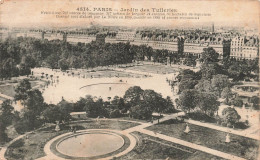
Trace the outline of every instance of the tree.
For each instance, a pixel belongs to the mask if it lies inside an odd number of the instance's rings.
[[[59,107],[58,106],[53,104],[49,104],[47,108],[43,111],[42,116],[44,117],[44,121],[48,123],[56,123],[56,121],[60,121],[62,118]]]
[[[200,77],[200,73],[197,73],[189,69],[184,69],[183,71],[182,69],[177,77],[177,78],[180,83],[181,80],[190,79],[194,80],[198,80],[202,77]]]
[[[71,119],[71,115],[70,114],[72,111],[72,104],[68,102],[63,99],[64,100],[62,100],[56,105],[59,107],[59,111],[61,116],[60,119],[60,121],[64,121],[67,122]]]
[[[58,68],[58,62],[60,58],[59,58],[58,54],[54,53],[56,54],[51,54],[51,55],[47,57],[46,61],[48,65],[51,69],[55,69]]]
[[[124,99],[130,106],[134,106],[138,105],[138,104],[143,97],[142,96],[144,91],[138,86],[135,86],[131,87],[125,92]]]
[[[188,89],[194,89],[195,85],[199,82],[196,80],[190,79],[186,78],[188,79],[184,79],[180,81],[179,87],[179,91],[181,92]]]
[[[13,111],[14,109],[12,105],[11,106],[11,102],[10,100],[6,100],[1,104],[0,109],[0,142],[6,142],[8,138],[7,134],[5,133],[6,129],[6,127],[10,125],[12,122],[14,116]]]
[[[166,107],[163,111],[163,113],[174,113],[176,110],[174,107],[173,103],[170,97],[168,95],[166,98]]]
[[[212,86],[213,89],[217,91],[219,98],[221,95],[222,90],[226,87],[230,87],[230,83],[228,77],[226,75],[218,74],[216,75],[214,75],[211,82]]]
[[[29,91],[28,92],[28,96],[25,102],[25,107],[29,110],[33,111],[36,116],[39,116],[41,112],[45,109],[46,105],[45,107],[44,99],[41,92],[37,89]]]
[[[206,114],[211,116],[212,115],[216,112],[219,108],[220,103],[217,101],[217,97],[214,94],[206,92],[203,92],[199,94],[198,104],[197,104],[201,111],[202,111]]]
[[[58,65],[61,70],[64,71],[69,69],[69,63],[65,60],[67,59],[62,59],[58,61]]]
[[[190,55],[186,56],[183,63],[185,64],[183,65],[191,66],[195,66],[196,64],[196,59],[197,58],[193,57],[193,55]]]
[[[24,103],[28,96],[28,91],[32,90],[31,89],[31,85],[28,79],[24,79],[20,81],[15,90],[16,94],[15,94],[14,98],[16,101],[21,100],[23,104],[24,104]]]
[[[36,66],[36,62],[35,59],[30,56],[26,56],[24,55],[21,60],[21,64],[25,64],[25,67],[28,68],[34,68]]]
[[[85,110],[88,117],[94,118],[100,116],[106,116],[107,114],[107,113],[104,109],[103,107],[104,103],[102,99],[98,99],[97,101],[94,101],[92,96],[88,95],[87,95],[85,99],[86,99],[86,101],[84,109]]]
[[[240,96],[236,96],[236,97],[232,99],[231,104],[238,107],[242,107],[243,105],[243,100],[240,98],[238,97]]]
[[[6,133],[5,134],[6,129],[6,125],[4,121],[4,119],[0,114],[0,142],[2,143],[7,141],[8,137]]]
[[[221,93],[221,97],[224,98],[225,98],[225,103],[228,104],[229,104],[230,99],[233,97],[233,94],[230,88],[231,87],[225,87]]]
[[[258,96],[254,96],[252,97],[251,97],[249,102],[253,104],[253,108],[257,110],[259,110],[259,97]]]
[[[207,47],[209,48],[204,48],[202,54],[201,59],[203,62],[203,63],[218,62],[218,60],[219,54],[211,47]]]
[[[41,124],[41,116],[42,110],[43,112],[46,107],[46,105],[44,102],[44,98],[43,100],[42,93],[37,89],[35,90],[31,90],[27,92],[27,98],[24,103],[25,108],[22,111],[23,115],[22,120],[24,122],[23,126],[24,125],[28,127],[26,128],[30,130],[40,126]]]
[[[222,74],[224,74],[223,68],[217,63],[216,62],[213,62],[209,63],[203,63],[201,67],[202,78],[210,80],[208,79],[212,79],[213,75]]]
[[[42,94],[38,89],[34,90],[31,90],[31,85],[28,79],[23,79],[25,80],[20,81],[18,85],[15,90],[16,91],[15,100],[21,100],[25,108],[22,109],[22,119],[19,123],[16,124],[16,128],[18,132],[30,130],[41,125],[40,118],[41,112],[45,109],[46,105],[42,96]],[[18,125],[26,127],[23,129]]]
[[[138,104],[138,105],[131,107],[129,111],[131,112],[129,112],[130,116],[132,116],[133,118],[140,119],[150,119],[152,115],[153,111],[152,107],[150,106],[146,103],[141,102],[141,103]]]
[[[13,115],[14,108],[11,104],[11,101],[10,100],[6,100],[1,104],[0,109],[0,115],[3,123],[7,126],[11,124],[12,122],[12,121],[14,114]]]
[[[75,112],[80,112],[84,111],[84,107],[86,103],[86,99],[81,97],[80,100],[79,100],[73,105],[74,111]]]
[[[188,113],[196,107],[198,103],[198,94],[199,94],[196,90],[192,89],[187,89],[189,90],[184,90],[181,94],[178,101],[178,105],[180,106],[181,110],[185,111],[183,112],[188,112]]]
[[[204,79],[202,79],[198,81],[198,84],[196,84],[195,89],[199,91],[200,92],[211,92],[212,90],[212,88],[210,80]]]
[[[241,117],[234,108],[228,107],[226,108],[222,111],[222,113],[223,117],[226,122],[227,123],[231,123],[232,125],[239,121],[239,120]]]
[[[158,112],[160,114],[167,108],[166,104],[167,106],[166,100],[159,94],[153,90],[144,90],[143,95],[143,103],[145,103],[150,106],[152,110]]]
[[[124,99],[120,97],[116,96],[115,96],[111,102],[111,104],[117,106],[117,109],[122,110],[125,112],[129,109],[125,104]]]

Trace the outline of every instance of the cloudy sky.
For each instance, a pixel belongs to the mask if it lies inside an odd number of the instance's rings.
[[[42,1],[38,0],[4,0],[4,3],[0,5],[0,24],[3,26],[61,26],[88,26],[91,22],[102,25],[111,26],[119,25],[120,26],[157,26],[172,27],[184,24],[187,25],[194,25],[206,22],[210,23],[214,22],[216,26],[223,24],[228,25],[236,24],[242,26],[258,26],[259,22],[259,2],[256,0],[237,0],[215,1],[190,1],[186,0],[182,1],[171,1],[161,0],[157,1],[153,0],[148,1],[142,0],[94,0],[46,0]],[[121,8],[128,9],[134,8],[139,10],[142,8],[148,9],[155,8],[176,9],[178,13],[208,13],[212,16],[199,17],[201,18],[198,20],[145,20],[144,19],[138,20],[123,19],[119,20],[109,19],[89,19],[83,18],[79,19],[65,18],[56,18],[56,15],[48,14],[42,14],[42,11],[47,12],[59,12],[61,11],[76,12],[78,7],[87,7],[91,9],[100,7],[116,9],[120,10]]]

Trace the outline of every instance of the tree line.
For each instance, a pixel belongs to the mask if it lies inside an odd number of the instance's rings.
[[[130,63],[134,61],[152,60],[155,62],[165,63],[169,56],[171,61],[177,63],[181,57],[183,53],[171,53],[167,50],[153,50],[151,47],[143,45],[130,45],[130,43],[117,43],[113,44],[107,43],[102,43],[98,41],[94,41],[86,44],[82,43],[72,44],[58,40],[47,41],[49,40],[41,40],[29,37],[19,37],[16,39],[8,39],[0,42],[0,73],[2,79],[6,79],[17,76],[30,74],[30,69],[36,67],[48,67],[54,69],[59,69],[66,70],[70,68],[91,68],[99,66],[116,65]]]

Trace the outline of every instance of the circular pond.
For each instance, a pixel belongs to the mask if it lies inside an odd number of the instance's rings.
[[[87,94],[99,97],[100,95],[103,98],[111,97],[112,99],[115,96],[122,96],[124,95],[126,90],[132,86],[134,86],[133,85],[126,83],[97,83],[99,84],[94,84],[81,87],[80,90],[86,94]]]
[[[107,154],[115,151],[122,147],[124,144],[124,139],[120,136],[116,134],[110,133],[85,133],[83,134],[82,134],[71,136],[61,140],[57,145],[57,150],[62,154],[74,157],[93,157]]]

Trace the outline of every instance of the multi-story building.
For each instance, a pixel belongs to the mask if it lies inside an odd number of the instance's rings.
[[[81,43],[91,43],[92,41],[96,41],[96,35],[80,34],[67,34],[66,37],[66,41],[72,44],[76,44],[80,42]]]
[[[44,35],[44,39],[46,39],[50,41],[53,40],[58,40],[63,41],[64,39],[64,34],[60,33],[52,32],[45,32]]]
[[[230,51],[229,50],[230,44],[230,40],[224,38],[220,36],[207,35],[205,36],[192,35],[186,37],[184,43],[184,54],[191,54],[199,58],[200,58],[204,48],[212,47],[218,54],[219,52],[219,58],[222,59],[225,54],[230,54],[226,52]]]
[[[116,43],[123,42],[121,43],[133,42],[135,38],[136,34],[136,32],[134,31],[120,31],[116,33],[109,33],[105,38],[105,43]]]
[[[135,37],[136,33],[135,31],[119,31],[116,35],[116,37],[114,37],[118,40],[127,41],[133,41]]]
[[[234,38],[233,38],[231,42],[230,54],[230,58],[231,57],[238,59],[254,59],[258,57],[259,55],[259,39],[255,37],[248,37],[242,36],[238,36]]]
[[[179,37],[175,35],[170,35],[164,36],[160,35],[144,36],[140,34],[137,34],[134,39],[134,41],[130,42],[130,44],[139,45],[144,45],[152,47],[154,49],[161,49],[159,50],[165,49],[170,51],[171,52],[178,52],[178,46],[180,37]]]
[[[230,57],[239,58],[237,57],[242,57],[242,51],[245,38],[246,37],[240,36],[236,36],[238,37],[233,38],[231,42],[230,55]]]
[[[247,40],[246,39],[247,43],[246,41],[242,49],[242,55],[243,55],[245,59],[254,59],[258,57],[259,53],[259,40],[255,38],[251,38]]]

